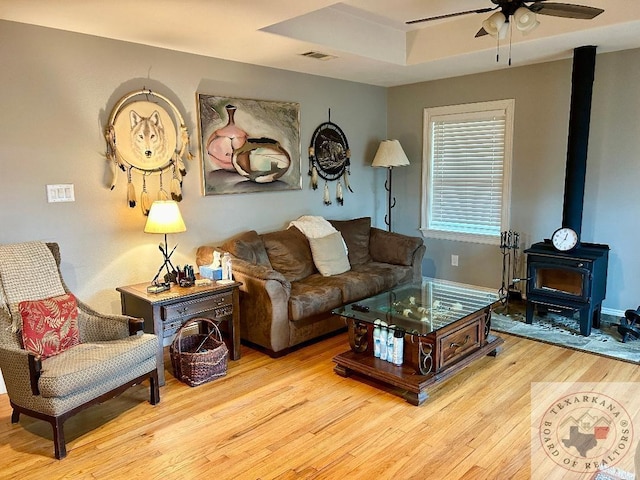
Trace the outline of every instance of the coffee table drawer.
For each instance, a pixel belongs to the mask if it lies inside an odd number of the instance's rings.
[[[161,317],[164,322],[170,322],[170,321],[201,314],[207,312],[218,312],[223,314],[227,314],[233,311],[233,306],[232,293],[228,292],[220,295],[208,296],[204,298],[180,302],[161,307]]]
[[[438,339],[440,356],[439,369],[455,362],[465,355],[474,351],[480,347],[480,325],[478,321],[475,321],[445,335]]]

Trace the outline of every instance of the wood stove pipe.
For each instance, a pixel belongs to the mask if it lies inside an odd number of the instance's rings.
[[[573,228],[580,236],[581,230],[585,187],[587,155],[590,124],[590,119],[595,66],[596,46],[584,46],[574,49],[571,100],[565,183],[563,214],[562,226]]]

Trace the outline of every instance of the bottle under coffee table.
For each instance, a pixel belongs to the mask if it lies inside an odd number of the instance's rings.
[[[400,286],[386,292],[335,309],[332,313],[343,317],[348,323],[350,350],[334,357],[336,374],[347,377],[354,373],[366,376],[401,390],[405,399],[413,405],[421,405],[428,397],[427,388],[451,376],[477,359],[487,355],[496,355],[503,339],[491,333],[491,310],[499,301],[498,291],[459,283],[425,277],[421,281]],[[400,330],[404,332],[404,353],[402,365],[397,365],[374,356],[374,328],[380,323],[375,320],[386,323],[391,331]]]

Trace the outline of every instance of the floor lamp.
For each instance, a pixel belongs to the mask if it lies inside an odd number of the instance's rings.
[[[372,164],[373,167],[384,167],[388,169],[387,179],[385,183],[385,189],[388,194],[388,212],[385,218],[385,223],[388,227],[390,233],[392,229],[391,216],[391,212],[396,202],[394,197],[392,197],[392,171],[393,167],[406,166],[410,164],[408,159],[402,148],[401,143],[397,140],[383,140],[380,144]]]
[[[166,268],[166,278],[169,279],[175,274],[175,269],[171,262],[170,258],[176,247],[173,248],[171,252],[168,251],[167,236],[168,233],[178,233],[186,231],[186,227],[179,209],[177,202],[170,200],[166,201],[156,201],[152,203],[144,230],[145,233],[157,233],[164,234],[164,246],[160,243],[159,248],[163,255],[164,260],[152,282],[149,292],[161,291],[160,287],[166,287],[166,284],[159,285],[158,278],[163,269]]]

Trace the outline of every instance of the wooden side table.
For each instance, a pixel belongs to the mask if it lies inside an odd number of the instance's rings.
[[[223,338],[229,350],[229,360],[236,360],[240,358],[239,292],[240,283],[218,284],[214,283],[207,286],[181,287],[173,285],[171,289],[157,294],[147,293],[148,282],[116,288],[120,293],[123,314],[144,319],[144,331],[158,335],[157,365],[159,385],[165,385],[164,354],[164,347],[171,344],[178,329],[188,320],[194,317],[206,317],[216,322],[223,334]]]

